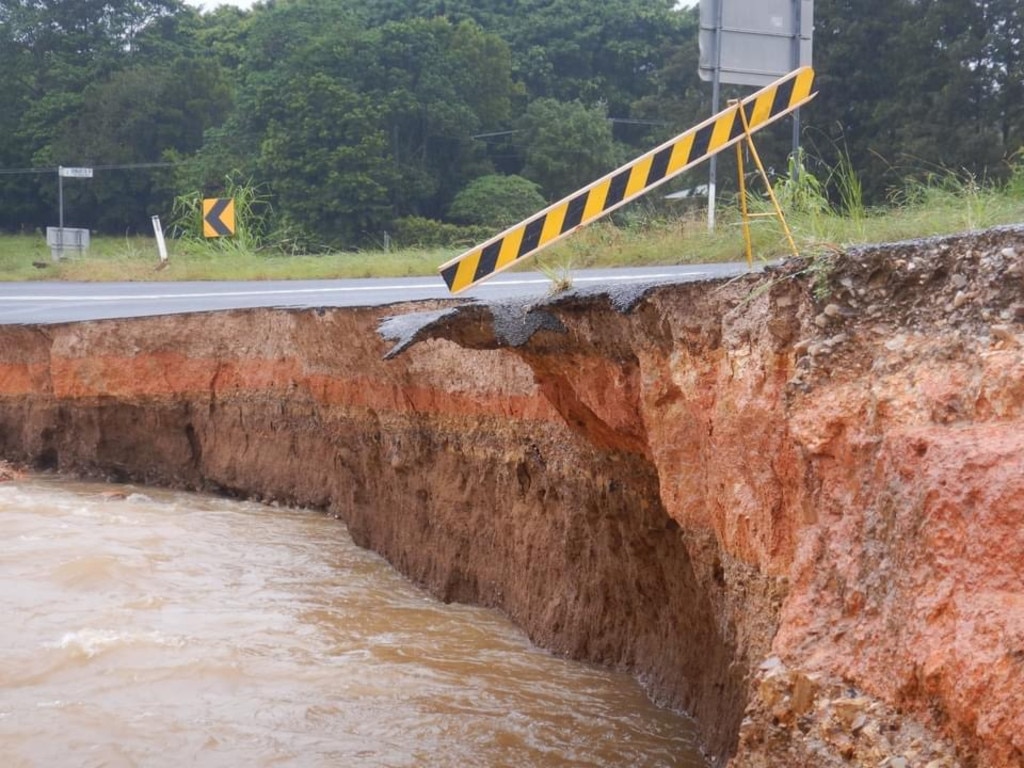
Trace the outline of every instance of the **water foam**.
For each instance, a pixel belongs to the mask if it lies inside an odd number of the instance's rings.
[[[130,632],[102,629],[85,628],[80,630],[64,634],[59,641],[49,644],[47,647],[70,651],[74,655],[86,658],[92,658],[108,650],[132,646],[148,646],[181,647],[185,645],[185,638],[168,636],[156,631],[146,632]]]

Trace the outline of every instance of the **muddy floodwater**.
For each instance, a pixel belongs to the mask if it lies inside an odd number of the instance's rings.
[[[407,582],[378,557],[354,546],[341,523],[314,512],[278,509],[206,496],[38,477],[0,485],[0,766],[110,766],[702,766],[690,720],[654,706],[629,676],[556,658],[534,647],[507,619],[490,610],[439,603]]]

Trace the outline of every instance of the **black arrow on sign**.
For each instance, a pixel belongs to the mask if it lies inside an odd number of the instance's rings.
[[[230,198],[216,199],[216,201],[204,218],[204,221],[220,236],[229,236],[233,234],[232,230],[223,222],[220,220],[220,216],[225,210],[231,202]]]

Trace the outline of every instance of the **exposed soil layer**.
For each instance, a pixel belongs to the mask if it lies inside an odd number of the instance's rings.
[[[965,236],[864,249],[724,283],[648,287],[623,296],[567,294],[535,307],[413,304],[383,309],[266,310],[34,327],[0,327],[0,458],[81,474],[210,490],[323,509],[347,522],[355,539],[446,600],[469,601],[502,608],[544,648],[631,670],[659,700],[697,716],[710,756],[738,767],[851,765],[1008,767],[1024,765],[1024,232],[1006,228]]]

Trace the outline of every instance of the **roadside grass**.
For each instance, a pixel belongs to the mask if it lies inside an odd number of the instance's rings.
[[[438,266],[462,252],[463,248],[402,249],[325,253],[318,255],[287,255],[270,250],[252,251],[228,241],[169,240],[169,261],[162,270],[153,238],[94,236],[89,254],[55,263],[41,235],[0,236],[0,280],[139,281],[162,280],[252,280],[382,277],[435,275]],[[866,209],[859,200],[859,186],[850,169],[836,171],[850,176],[840,180],[840,213],[814,188],[778,190],[800,254],[813,257],[851,245],[894,241],[1024,222],[1024,163],[1017,161],[1010,181],[1001,185],[982,183],[967,174],[943,173],[908,185],[893,195],[887,207]],[[721,207],[716,230],[709,233],[702,210],[673,215],[647,212],[642,203],[611,221],[602,221],[583,229],[546,250],[540,260],[529,259],[516,270],[545,270],[571,283],[571,270],[596,267],[672,265],[744,260],[745,256],[738,206],[727,201]],[[755,259],[768,261],[789,254],[789,247],[776,219],[768,217],[750,221]],[[751,200],[756,213],[770,210],[765,199]]]
[[[921,183],[908,184],[884,207],[864,208],[855,189],[841,194],[842,212],[838,212],[822,197],[814,205],[781,203],[800,255],[812,256],[852,245],[889,242],[982,229],[1002,224],[1024,223],[1024,170],[1020,170],[1009,185],[983,185],[968,175],[946,174]],[[745,256],[741,219],[736,202],[728,202],[720,209],[715,232],[709,232],[702,210],[672,219],[658,219],[620,228],[603,222],[589,227],[549,248],[543,257],[550,266],[570,265],[576,268],[743,261]],[[750,219],[753,258],[764,261],[790,255],[790,247],[776,218],[769,216]],[[751,200],[751,211],[760,215],[773,211],[767,199],[758,197]]]
[[[42,235],[0,236],[0,281],[46,280],[87,281],[165,281],[250,280],[389,277],[435,274],[437,266],[457,254],[457,250],[427,249],[326,253],[322,255],[283,255],[216,246],[203,247],[184,241],[167,240],[169,257],[165,266],[161,267],[155,239],[145,237],[124,238],[93,236],[88,254],[53,262]]]

